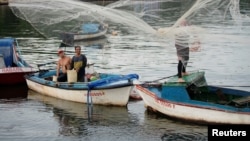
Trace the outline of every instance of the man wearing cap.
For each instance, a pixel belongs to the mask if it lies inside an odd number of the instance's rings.
[[[71,66],[72,69],[76,70],[77,74],[77,77],[78,81],[83,82],[84,82],[85,74],[85,68],[87,64],[87,59],[85,55],[83,54],[81,54],[81,47],[79,46],[75,46],[75,55],[72,57]]]
[[[59,82],[63,82],[67,81],[67,70],[70,70],[71,58],[65,55],[63,50],[59,49],[61,50],[58,50],[58,55],[60,58],[57,64],[57,74],[56,72],[57,77],[57,81]],[[61,69],[61,74],[60,72]]]

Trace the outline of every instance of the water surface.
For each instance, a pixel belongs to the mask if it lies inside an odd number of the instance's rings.
[[[207,127],[202,125],[193,124],[170,119],[164,116],[149,112],[144,107],[143,101],[130,101],[127,107],[94,106],[94,113],[93,118],[89,121],[85,104],[73,103],[39,95],[38,93],[29,90],[27,99],[0,100],[0,105],[0,140],[97,140],[109,141],[112,140],[119,140],[123,141],[132,140],[150,141],[155,140],[207,140]],[[83,46],[83,52],[91,62],[95,63],[95,68],[97,72],[120,73],[139,73],[141,81],[148,80],[152,80],[176,74],[177,68],[177,60],[174,46],[163,39],[157,39],[150,36],[128,32],[129,28],[116,26],[111,24],[109,28],[119,31],[119,36],[113,36],[108,34],[106,39],[102,39],[94,42],[84,42],[76,43]],[[204,43],[202,52],[196,53],[192,53],[188,66],[188,71],[199,70],[205,70],[208,83],[215,85],[228,85],[236,88],[249,90],[249,87],[235,87],[238,86],[249,86],[250,82],[250,70],[249,55],[250,50],[247,39],[241,44],[236,40],[243,39],[250,36],[250,26],[245,24],[242,34],[232,36],[235,40],[219,40],[229,34],[222,32],[221,27],[215,23],[211,32],[218,36],[211,36],[217,43]],[[8,6],[0,6],[0,36],[9,36],[17,38],[24,57],[32,66],[36,67],[36,64],[58,60],[57,51],[60,44],[60,40],[52,38],[47,39],[43,38],[26,22],[15,17]],[[174,12],[173,14],[163,12],[159,14],[162,18],[162,21],[154,22],[149,18],[145,20],[155,28],[173,24],[177,20],[176,16],[183,13]],[[249,14],[249,4],[246,0],[242,5],[243,12]],[[74,48],[66,48],[67,55],[72,56],[74,52]],[[176,7],[186,8],[182,5],[175,4],[173,5],[163,5],[163,7]],[[230,31],[236,30],[229,27]]]

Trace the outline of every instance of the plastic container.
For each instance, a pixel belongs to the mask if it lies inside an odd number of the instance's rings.
[[[77,82],[77,72],[74,70],[67,70],[67,77],[68,83],[72,83]]]
[[[53,76],[53,80],[51,81],[57,82],[57,76]]]

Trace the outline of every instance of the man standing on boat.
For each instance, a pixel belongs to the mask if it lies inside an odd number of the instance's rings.
[[[184,75],[188,75],[187,71],[186,70],[187,65],[189,60],[189,52],[192,51],[192,52],[199,51],[200,47],[200,42],[196,36],[196,41],[193,43],[192,44],[191,48],[189,48],[190,36],[189,30],[191,29],[187,26],[189,26],[186,20],[185,19],[181,21],[178,28],[177,28],[175,36],[175,46],[177,51],[178,61],[177,69],[178,71],[178,82],[185,82],[183,78],[181,77]]]
[[[79,46],[75,46],[75,55],[72,57],[71,66],[72,69],[76,70],[77,74],[77,77],[78,81],[83,82],[84,82],[85,74],[85,68],[87,64],[87,59],[85,55],[83,54],[81,54],[81,47]]]
[[[179,27],[175,36],[175,46],[177,51],[178,61],[177,69],[178,71],[178,82],[185,82],[182,77],[184,75],[188,75],[187,71],[186,73],[186,68],[189,58],[189,35],[187,29],[187,27],[188,25],[186,20],[182,20],[180,23]]]
[[[60,58],[57,64],[57,71],[56,73],[57,77],[57,81],[59,82],[63,82],[67,81],[67,70],[71,69],[70,68],[71,60],[71,58],[65,55],[64,51],[60,49],[59,51],[58,49],[58,54]],[[60,72],[60,68],[62,72],[61,74]]]

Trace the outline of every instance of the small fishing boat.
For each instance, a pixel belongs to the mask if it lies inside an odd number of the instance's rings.
[[[74,39],[75,41],[80,40],[87,40],[99,38],[105,37],[106,33],[107,33],[107,29],[108,27],[102,24],[96,23],[86,23],[82,25],[81,30],[79,33],[75,33],[74,35]]]
[[[90,103],[91,100],[93,104],[105,105],[126,106],[129,100],[130,93],[133,86],[133,80],[137,79],[139,78],[137,74],[133,74],[123,75],[113,74],[99,73],[95,75],[95,80],[88,82],[59,82],[53,81],[53,76],[57,75],[55,70],[50,70],[43,72],[39,72],[26,76],[26,80],[27,84],[30,89],[40,93],[41,94],[61,99],[75,102],[86,103]]]
[[[0,41],[0,85],[14,85],[18,84],[25,83],[25,80],[24,75],[34,72],[36,71],[25,61],[21,55],[21,52],[18,46],[17,40],[13,38],[1,38]]]
[[[78,45],[86,45],[88,46],[89,44],[92,45],[92,43],[95,44],[99,41],[98,40],[102,42],[104,41],[105,42],[107,40],[100,40],[105,38],[108,28],[108,26],[103,24],[95,23],[86,23],[84,24],[83,24],[79,30],[80,31],[74,32],[64,32],[60,33],[60,38],[62,41],[61,45],[59,46],[62,47],[73,46],[77,44]]]
[[[205,72],[198,71],[189,74],[188,76],[184,76],[185,83],[177,83],[178,77],[176,76],[171,77],[167,82],[161,83],[147,83],[139,85],[136,85],[137,90],[142,97],[146,107],[150,110],[161,113],[167,116],[183,120],[192,121],[197,123],[214,124],[250,124],[250,92],[223,87],[207,85],[205,77]]]

